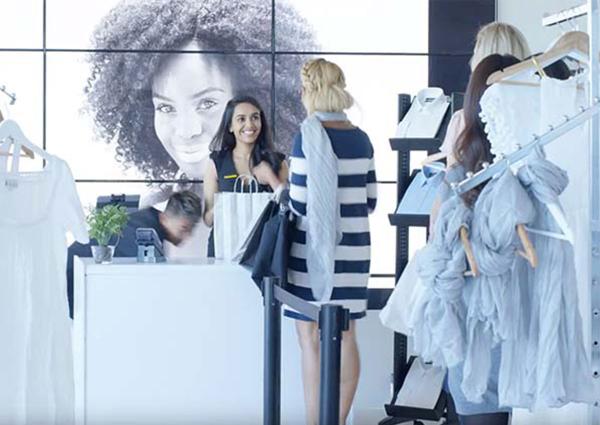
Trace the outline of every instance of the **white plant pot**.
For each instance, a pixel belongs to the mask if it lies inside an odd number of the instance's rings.
[[[115,246],[104,246],[98,245],[96,246],[91,246],[93,258],[97,264],[108,264],[112,263],[114,252]]]

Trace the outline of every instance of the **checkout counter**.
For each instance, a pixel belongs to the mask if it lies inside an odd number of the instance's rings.
[[[76,422],[79,425],[194,424],[262,425],[263,387],[263,307],[261,295],[246,269],[236,264],[211,260],[191,260],[151,264],[137,263],[135,259],[119,258],[109,265],[95,264],[92,259],[75,258],[74,352],[75,358]],[[361,378],[349,424],[358,425],[376,423],[385,416],[383,405],[390,400],[393,346],[393,333],[382,326],[375,310],[357,322],[358,341],[361,354]],[[300,355],[293,319],[282,318],[282,424],[301,425],[305,424]]]

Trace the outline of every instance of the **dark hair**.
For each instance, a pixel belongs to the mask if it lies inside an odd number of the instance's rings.
[[[186,217],[194,223],[198,222],[202,216],[202,203],[200,197],[192,191],[186,190],[173,193],[169,198],[164,212],[170,215],[181,217]]]
[[[98,134],[104,141],[116,143],[116,159],[126,167],[134,166],[148,178],[161,179],[173,178],[178,170],[178,166],[165,149],[155,133],[153,122],[152,79],[176,49],[182,49],[187,42],[197,40],[202,51],[219,52],[214,54],[202,53],[230,73],[234,93],[251,93],[270,111],[271,105],[271,77],[265,74],[271,71],[271,2],[260,0],[130,0],[119,2],[99,24],[92,37],[92,48],[101,50],[89,54],[91,72],[86,89],[88,110],[92,117]],[[278,149],[288,151],[294,135],[305,113],[301,104],[295,100],[300,84],[298,73],[304,59],[296,55],[288,55],[277,62],[277,77],[286,84],[278,85],[276,114]],[[277,5],[278,30],[277,37],[278,48],[284,50],[316,50],[310,25],[286,2]],[[238,51],[264,51],[265,54],[237,54]]]
[[[476,172],[482,168],[482,164],[486,162],[491,163],[493,159],[490,149],[490,143],[484,130],[484,126],[480,117],[481,110],[480,101],[483,94],[488,87],[487,80],[491,74],[519,62],[514,56],[506,55],[492,54],[483,59],[476,67],[470,77],[467,88],[463,108],[464,128],[457,138],[453,153],[458,163],[463,167],[465,172]],[[461,196],[469,206],[473,204],[485,184],[482,184]]]
[[[544,68],[544,72],[546,76],[553,79],[562,80],[566,80],[571,77],[571,72],[568,65],[562,60],[557,61],[552,63]],[[531,60],[532,57],[539,55],[539,53],[529,57],[523,60]]]
[[[236,106],[245,103],[251,104],[259,110],[261,122],[261,130],[254,145],[250,158],[250,167],[254,166],[258,164],[263,160],[270,164],[275,173],[278,174],[281,166],[281,156],[276,153],[271,140],[271,135],[265,114],[259,102],[251,96],[244,95],[235,97],[227,102],[222,118],[217,131],[210,145],[211,152],[233,150],[236,145],[236,139],[230,128]]]

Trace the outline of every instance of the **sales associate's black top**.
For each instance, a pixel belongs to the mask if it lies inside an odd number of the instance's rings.
[[[156,231],[161,242],[166,239],[166,232],[160,223],[159,218],[159,211],[154,208],[147,208],[130,213],[128,221],[115,248],[114,257],[137,257],[136,228],[152,228]],[[92,257],[90,246],[97,245],[96,240],[87,244],[82,244],[75,242],[68,248],[67,271],[67,293],[71,319],[73,316],[73,260],[74,256],[85,257]]]
[[[210,158],[215,164],[218,180],[218,186],[219,192],[233,192],[236,180],[239,176],[234,163],[232,150],[222,150],[220,151],[215,151],[210,154]],[[281,168],[281,164],[285,159],[285,155],[273,151],[271,161],[278,161],[277,167],[273,170],[277,175]],[[208,257],[214,257],[214,233],[212,228],[211,230],[208,243]],[[272,192],[271,186],[258,184],[258,192]],[[248,190],[247,186],[242,187],[243,182],[238,182],[237,191]],[[251,190],[255,190],[253,187]]]

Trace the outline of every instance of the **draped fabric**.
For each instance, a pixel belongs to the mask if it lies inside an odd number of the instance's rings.
[[[338,161],[327,133],[321,124],[321,120],[347,120],[345,113],[331,113],[317,112],[304,120],[301,126],[302,139],[305,141],[302,147],[307,165],[307,209],[306,214],[308,223],[306,264],[314,298],[325,303],[331,299],[334,285],[335,253],[335,247],[341,240],[339,203],[337,199]]]
[[[465,253],[458,234],[462,225],[469,227],[471,219],[472,212],[464,203],[460,197],[448,197],[441,206],[432,237],[428,244],[418,252],[416,259],[419,275],[423,289],[412,308],[409,326],[413,330],[415,349],[424,359],[441,366],[454,366],[464,358],[465,342],[464,325],[466,310],[462,295],[465,282],[466,261]]]
[[[471,237],[471,242],[476,262],[480,272],[479,276],[472,278],[467,289],[468,304],[466,322],[466,334],[467,346],[461,388],[468,400],[480,402],[486,390],[491,368],[491,351],[497,344],[517,338],[516,330],[523,319],[518,308],[521,302],[518,281],[513,280],[512,270],[515,263],[519,240],[516,230],[516,225],[530,223],[535,215],[535,209],[527,193],[508,168],[504,173],[490,181],[481,192],[474,206]]]
[[[527,329],[524,368],[525,392],[520,399],[514,401],[512,388],[506,388],[500,395],[507,402],[536,407],[559,407],[571,402],[592,402],[593,396],[589,358],[584,346],[581,316],[577,308],[578,304],[573,246],[567,241],[541,235],[532,235],[532,241],[539,258],[539,266],[535,269],[526,269],[527,275],[517,277],[529,282],[526,308],[529,313],[529,325]],[[539,156],[529,160],[519,171],[519,179],[529,192],[538,213],[531,227],[560,234],[560,230],[547,206],[549,204],[557,204],[559,196],[568,184],[568,178],[563,169]]]

